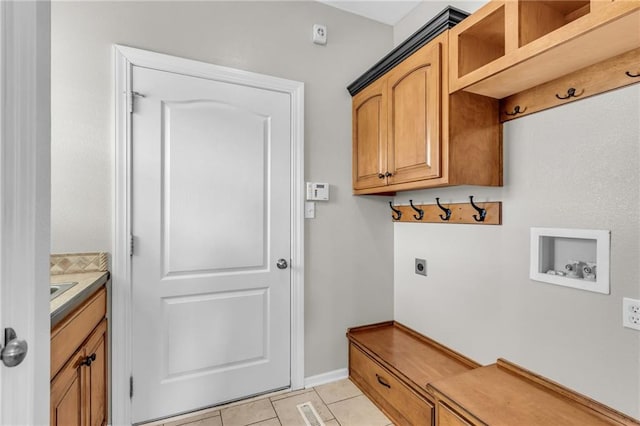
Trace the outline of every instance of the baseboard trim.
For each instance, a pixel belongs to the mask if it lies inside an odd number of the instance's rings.
[[[344,379],[348,377],[348,369],[346,368],[331,371],[317,375],[312,376],[304,378],[304,387],[309,388],[333,382]]]

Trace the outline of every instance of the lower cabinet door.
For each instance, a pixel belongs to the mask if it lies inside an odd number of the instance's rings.
[[[89,425],[94,426],[101,426],[106,424],[107,392],[107,349],[106,340],[107,322],[105,318],[96,328],[89,338],[85,347],[86,356],[91,360],[91,364],[85,371],[87,383],[85,389],[87,393]]]
[[[83,396],[82,367],[79,365],[83,358],[82,349],[72,356],[71,360],[65,365],[51,382],[50,423],[53,426],[79,426],[83,424]]]

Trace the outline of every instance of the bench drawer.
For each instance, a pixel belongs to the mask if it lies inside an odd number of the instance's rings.
[[[386,369],[368,356],[354,344],[350,344],[349,360],[350,374],[352,379],[391,419],[397,425],[422,425],[429,426],[433,424],[434,409],[432,404],[417,394]]]

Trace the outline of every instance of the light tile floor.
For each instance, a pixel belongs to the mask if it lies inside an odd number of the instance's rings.
[[[165,420],[161,422],[149,423],[143,426],[301,426],[305,426],[305,422],[297,407],[300,403],[311,402],[315,410],[326,426],[387,426],[393,424],[349,379],[345,379],[317,387],[291,392],[275,394],[250,399]]]

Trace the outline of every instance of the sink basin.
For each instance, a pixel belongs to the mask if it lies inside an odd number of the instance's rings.
[[[57,297],[59,296],[72,287],[78,283],[76,282],[67,282],[69,283],[65,283],[51,284],[50,289],[50,300],[52,300]]]

